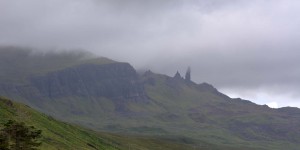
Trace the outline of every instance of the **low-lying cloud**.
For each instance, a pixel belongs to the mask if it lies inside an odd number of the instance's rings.
[[[172,0],[159,1],[155,0],[52,0],[28,0],[24,1],[10,0],[0,0],[0,45],[11,45],[36,47],[45,49],[61,49],[80,48],[88,50],[100,55],[121,61],[131,62],[138,70],[147,68],[157,72],[173,75],[179,69],[183,74],[189,65],[192,69],[192,78],[197,82],[208,82],[213,84],[224,91],[248,98],[257,98],[248,93],[261,93],[272,96],[266,102],[274,102],[273,98],[288,95],[286,99],[282,99],[278,106],[290,105],[291,101],[300,102],[300,96],[298,92],[300,88],[300,50],[300,33],[299,29],[300,23],[300,1],[292,0]]]

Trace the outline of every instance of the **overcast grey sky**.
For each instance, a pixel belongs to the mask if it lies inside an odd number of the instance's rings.
[[[192,79],[198,83],[207,82],[212,84],[222,91],[234,97],[238,96],[244,98],[252,100],[260,104],[270,103],[281,106],[300,106],[300,18],[300,0],[294,0],[0,0],[0,45],[8,45],[27,46],[45,49],[86,49],[99,55],[108,57],[116,60],[129,62],[137,69],[150,69],[156,72],[172,75],[178,70],[183,74],[189,65],[192,69]]]

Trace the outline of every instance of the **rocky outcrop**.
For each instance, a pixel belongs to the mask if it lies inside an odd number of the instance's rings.
[[[35,76],[31,76],[27,84],[25,85],[3,84],[0,85],[0,93],[1,95],[13,98],[19,101],[29,101],[29,104],[36,105],[44,101],[51,99],[58,99],[68,97],[81,97],[87,99],[101,97],[105,97],[114,100],[120,100],[124,101],[128,100],[143,101],[147,100],[143,85],[140,81],[135,69],[127,63],[113,63],[111,64],[98,65],[94,64],[84,64],[49,73],[44,75]]]
[[[183,80],[183,78],[178,71],[177,71],[173,78],[177,80]]]

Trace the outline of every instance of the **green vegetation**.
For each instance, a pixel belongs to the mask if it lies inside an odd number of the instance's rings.
[[[15,120],[19,122],[24,122],[28,126],[33,126],[38,129],[42,130],[42,135],[40,141],[42,144],[39,149],[47,150],[51,150],[62,149],[67,150],[80,149],[84,150],[95,149],[100,149],[115,150],[120,148],[115,147],[118,145],[112,145],[112,141],[107,140],[102,138],[97,134],[85,129],[61,122],[58,121],[50,117],[40,113],[28,107],[28,106],[13,102],[5,98],[1,97],[0,100],[0,123],[3,125],[0,125],[1,128],[5,128],[4,124],[8,122],[8,120]],[[0,140],[5,142],[5,138],[0,138]],[[7,127],[11,126],[10,123],[5,125]],[[21,124],[14,124],[17,125],[23,125]],[[38,131],[34,133],[38,134]]]
[[[42,145],[40,144],[42,143],[37,140],[40,138],[42,130],[37,130],[32,126],[28,127],[22,122],[17,122],[12,120],[8,120],[8,122],[4,124],[4,128],[0,130],[0,137],[1,141],[0,144],[1,150],[7,150],[11,149],[20,150],[36,150],[38,146]]]
[[[153,80],[154,84],[146,84],[146,90],[151,99],[167,110],[167,112],[156,116],[176,116],[174,121],[172,121],[172,117],[164,120],[170,121],[169,126],[174,129],[164,126],[163,127],[164,122],[159,123],[162,128],[178,135],[184,135],[194,140],[194,143],[205,142],[212,145],[222,147],[231,147],[231,149],[275,149],[280,150],[286,148],[296,150],[299,145],[299,128],[293,125],[288,125],[289,120],[300,126],[299,120],[300,116],[292,116],[282,113],[275,109],[270,109],[269,107],[257,105],[248,101],[237,99],[232,99],[220,93],[211,86],[205,83],[201,84],[189,83],[183,80],[175,80],[167,76],[152,73],[144,77],[144,80]]]
[[[39,141],[32,141],[34,145],[38,146],[40,141],[43,144],[37,149],[48,150],[56,150],[60,149],[65,150],[71,150],[75,149],[86,150],[152,150],[190,150],[196,146],[189,144],[183,144],[171,138],[147,136],[128,135],[122,134],[99,133],[76,126],[57,121],[51,117],[47,116],[36,111],[25,105],[18,103],[12,101],[4,97],[0,97],[0,128],[4,128],[8,129],[16,125],[24,127],[30,127],[30,131],[35,134],[26,134],[32,137],[37,137],[40,131],[33,128],[31,126],[41,129],[42,133]],[[0,131],[0,150],[7,150],[4,148],[8,147],[7,135]],[[212,145],[207,147],[207,148],[211,149],[218,148]],[[8,120],[18,120],[13,122]],[[17,122],[24,122],[25,123],[19,123]]]

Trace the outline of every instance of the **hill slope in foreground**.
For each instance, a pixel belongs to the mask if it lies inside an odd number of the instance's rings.
[[[96,132],[62,122],[56,120],[51,117],[38,112],[30,108],[29,106],[14,102],[4,97],[0,97],[0,129],[4,123],[9,120],[15,120],[19,122],[24,122],[28,126],[33,126],[38,129],[42,130],[42,136],[41,140],[42,144],[38,149],[47,150],[72,150],[76,149],[81,150],[125,150],[129,148],[133,150],[137,149],[142,150],[147,150],[159,148],[160,149],[188,149],[192,148],[188,145],[177,144],[174,142],[162,139],[153,138],[149,137],[138,137],[105,133],[96,133]]]
[[[0,98],[0,123],[1,123],[0,127],[8,120],[14,120],[25,123],[28,125],[36,127],[38,129],[42,130],[42,137],[41,141],[43,143],[40,148],[47,150],[68,149],[101,149],[116,150],[115,146],[111,144],[113,142],[102,138],[98,135],[90,131],[58,121],[50,117],[40,113],[23,104],[12,102],[11,100],[1,97]]]
[[[28,106],[13,101],[3,97],[0,97],[0,128],[2,128],[3,124],[9,120],[15,120],[19,122],[24,122],[28,126],[33,126],[38,129],[42,131],[42,135],[41,139],[42,145],[37,149],[46,150],[114,150],[163,150],[189,150],[195,147],[191,146],[193,145],[179,143],[171,139],[147,136],[139,136],[114,134],[99,132],[92,131],[78,126],[65,123],[57,120],[51,117],[34,110]],[[218,146],[206,144],[205,146],[207,150],[226,149]]]

